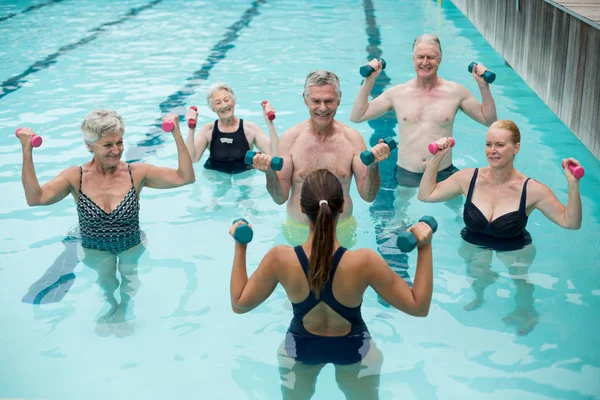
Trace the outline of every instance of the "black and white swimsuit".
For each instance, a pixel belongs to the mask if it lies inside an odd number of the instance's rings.
[[[77,208],[81,238],[83,247],[98,250],[105,251],[116,254],[125,251],[141,242],[141,235],[139,225],[139,200],[134,184],[130,166],[128,165],[129,174],[131,179],[132,187],[115,209],[107,213],[81,191],[83,170],[80,166],[80,182]]]

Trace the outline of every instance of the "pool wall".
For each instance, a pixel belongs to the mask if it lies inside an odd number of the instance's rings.
[[[594,20],[550,1],[540,0],[497,0],[493,1],[467,0],[452,0],[455,5],[474,25],[491,45],[563,122],[587,147],[600,160],[600,80],[597,76],[600,72],[600,25]],[[600,8],[599,4],[596,9],[590,11],[597,12]]]

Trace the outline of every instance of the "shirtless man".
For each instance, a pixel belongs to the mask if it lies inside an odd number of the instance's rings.
[[[353,204],[349,194],[352,177],[354,175],[359,194],[367,202],[373,202],[380,186],[380,180],[378,163],[388,157],[390,153],[389,147],[381,141],[370,150],[376,160],[368,167],[363,164],[360,158],[360,153],[366,150],[366,144],[359,132],[334,119],[341,99],[341,94],[338,77],[332,72],[318,70],[310,73],[306,79],[303,97],[311,118],[287,130],[279,140],[277,155],[284,159],[282,171],[276,172],[270,169],[271,155],[257,154],[253,160],[255,168],[266,172],[267,188],[276,204],[284,204],[287,200],[288,222],[296,231],[300,223],[303,227],[303,233],[285,235],[291,243],[302,243],[308,233],[308,220],[300,207],[300,197],[302,184],[307,176],[316,169],[324,168],[330,170],[342,183],[345,201],[338,228],[338,240],[344,245],[351,247],[354,233],[340,235],[340,230],[349,225],[356,225],[356,221],[352,218]]]
[[[487,69],[480,63],[473,70],[472,74],[479,86],[483,104],[478,102],[468,89],[458,83],[446,80],[436,74],[442,59],[442,52],[439,38],[432,34],[425,34],[416,38],[413,45],[413,62],[417,76],[409,81],[386,90],[379,96],[369,103],[368,98],[377,77],[382,71],[380,60],[372,60],[369,64],[375,71],[366,78],[356,98],[350,118],[351,122],[360,122],[374,119],[393,109],[397,116],[399,127],[396,178],[399,185],[406,187],[418,187],[424,171],[431,157],[427,146],[442,137],[452,136],[454,119],[459,109],[475,121],[488,126],[497,120],[495,105],[488,83],[483,80],[482,76]],[[452,155],[450,151],[440,164],[439,181],[444,180],[458,170],[452,164]]]

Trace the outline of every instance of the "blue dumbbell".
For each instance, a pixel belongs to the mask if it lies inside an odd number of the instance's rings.
[[[397,242],[397,246],[401,251],[406,253],[412,251],[416,247],[417,243],[417,239],[412,232],[402,232],[398,237]],[[424,216],[418,221],[427,223],[435,234],[438,224],[434,217],[430,216]]]
[[[365,77],[369,77],[374,71],[374,69],[368,64],[361,67],[360,67],[359,71],[361,76],[367,78]],[[382,70],[386,68],[386,64],[385,60],[381,59],[382,65]]]
[[[243,218],[236,218],[232,223],[232,225],[240,221],[246,222],[245,223],[236,227],[233,236],[236,241],[241,244],[246,244],[252,241],[253,237],[253,232],[249,225],[248,221]]]
[[[370,150],[364,150],[360,155],[361,161],[367,166],[371,165],[374,161],[375,160],[374,156],[371,152]],[[390,151],[394,150],[397,146],[397,144],[395,140],[391,137],[388,137],[384,139],[384,143],[386,144],[390,147]]]
[[[275,171],[279,171],[282,169],[283,165],[283,159],[280,157],[276,156],[272,158],[271,167],[271,169]],[[256,154],[256,152],[254,151],[248,150],[245,156],[245,163],[248,165],[253,165],[253,158]]]
[[[484,81],[490,84],[494,82],[496,78],[496,74],[488,70],[483,74],[482,78],[483,76]],[[478,64],[474,62],[473,62],[468,66],[468,70],[471,74],[472,73],[474,66]]]

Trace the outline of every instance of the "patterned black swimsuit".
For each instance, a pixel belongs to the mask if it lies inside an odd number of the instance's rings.
[[[80,182],[77,206],[81,238],[83,247],[98,250],[105,251],[116,254],[125,251],[141,242],[141,237],[139,225],[139,203],[137,193],[134,184],[130,166],[128,165],[129,174],[131,179],[132,187],[115,209],[108,214],[81,191],[83,170],[80,166]]]

